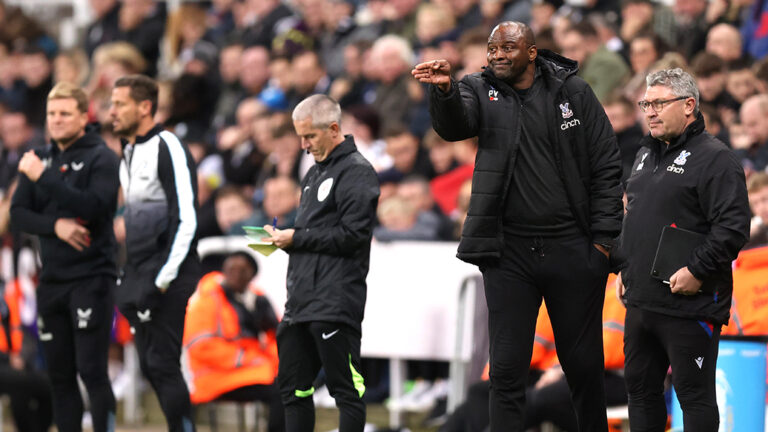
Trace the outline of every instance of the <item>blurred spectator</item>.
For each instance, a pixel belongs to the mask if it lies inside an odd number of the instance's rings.
[[[761,59],[754,64],[754,69],[756,77],[758,81],[758,91],[761,93],[768,93],[768,57],[766,57]]]
[[[221,272],[208,273],[200,280],[195,294],[189,301],[184,331],[184,345],[187,350],[192,381],[190,397],[194,405],[219,400],[244,402],[259,401],[266,403],[269,408],[268,432],[280,432],[285,430],[285,420],[283,407],[275,381],[278,366],[277,349],[275,334],[278,321],[273,308],[264,294],[250,284],[258,272],[258,264],[247,252],[237,252],[226,257]],[[255,295],[255,300],[248,301],[248,294]]]
[[[218,69],[221,82],[221,87],[215,113],[214,122],[215,127],[220,128],[227,124],[232,123],[236,106],[243,92],[240,82],[241,68],[241,55],[243,54],[244,48],[241,42],[233,40],[225,44],[220,51]]]
[[[228,235],[235,235],[246,234],[241,226],[254,226],[255,216],[253,205],[246,197],[238,187],[229,185],[223,186],[217,191],[215,198],[215,207],[216,219],[220,229],[224,233]]]
[[[602,100],[627,80],[629,72],[629,68],[621,56],[607,49],[605,45],[601,42],[593,25],[586,21],[582,22],[573,26],[565,32],[561,47],[563,55],[578,62],[579,69],[578,73],[591,87],[598,99]]]
[[[217,145],[217,149],[222,158],[224,179],[226,183],[238,185],[253,185],[260,174],[260,167],[264,160],[264,156],[257,147],[253,134],[253,126],[256,119],[264,114],[265,109],[263,105],[254,98],[248,98],[237,104],[236,125],[222,129],[219,133]]]
[[[317,93],[326,94],[330,88],[331,81],[320,61],[319,55],[313,51],[305,51],[295,56],[290,65],[291,87],[288,93],[288,109],[291,110],[301,101],[307,97]]]
[[[243,40],[246,46],[258,45],[264,47],[270,48],[277,34],[277,24],[283,19],[294,15],[292,11],[280,0],[245,0],[247,8],[247,14],[245,18],[247,23],[247,27],[243,36]]]
[[[211,39],[218,45],[222,45],[229,35],[235,30],[235,18],[233,12],[233,6],[236,0],[213,0],[210,7],[207,12],[206,22],[210,33]]]
[[[408,240],[438,240],[438,229],[429,221],[419,218],[419,210],[406,199],[397,195],[395,195],[381,201],[377,210],[377,214],[380,225],[374,228],[373,237],[379,241]]]
[[[726,90],[727,70],[725,61],[713,53],[703,52],[695,57],[691,63],[691,71],[695,78],[700,92],[701,103],[708,103],[715,107],[722,119],[724,124],[729,125],[735,117],[738,110],[738,104]]]
[[[726,81],[726,90],[736,102],[740,105],[747,99],[757,93],[758,89],[757,79],[749,61],[744,59],[740,59],[732,62],[729,66]]]
[[[428,154],[425,149],[420,146],[418,138],[415,136],[402,125],[398,125],[394,124],[385,129],[383,135],[387,146],[386,150],[393,160],[393,166],[379,174],[382,176],[395,176],[401,179],[409,175],[416,174],[432,179],[435,175],[435,171],[431,164]]]
[[[449,171],[434,178],[430,183],[432,195],[438,205],[444,214],[448,215],[453,219],[457,218],[456,210],[457,198],[463,183],[467,180],[472,178],[475,159],[477,151],[477,138],[470,139],[452,143],[453,156],[459,166],[454,169]]]
[[[172,103],[169,117],[165,120],[168,126],[175,126],[175,133],[181,140],[185,141],[193,137],[197,139],[208,135],[210,129],[219,95],[219,84],[217,74],[217,64],[216,51],[212,44],[199,40],[190,53],[192,57],[185,62],[183,72],[173,83],[171,94]]]
[[[398,186],[396,194],[412,205],[417,211],[417,223],[427,228],[433,229],[435,233],[434,240],[451,240],[453,236],[453,224],[451,220],[443,214],[439,207],[436,205],[431,193],[429,182],[423,177],[417,175],[413,175],[403,179]]]
[[[20,76],[24,83],[25,88],[24,93],[25,104],[24,105],[24,111],[27,117],[29,124],[36,128],[40,129],[44,128],[46,116],[46,104],[47,96],[53,86],[53,68],[51,62],[46,53],[42,48],[36,47],[30,47],[22,54]]]
[[[89,0],[92,12],[95,17],[94,22],[86,29],[85,49],[88,56],[92,57],[96,48],[105,43],[112,42],[118,40],[120,32],[118,25],[118,19],[120,6],[117,0]]]
[[[764,30],[768,12],[768,5],[765,0],[754,0],[746,3],[749,7],[748,13],[744,13],[741,29],[741,33],[744,38],[744,52],[749,56],[756,59],[763,59],[768,53],[768,33]]]
[[[241,54],[240,79],[240,83],[243,92],[241,97],[256,96],[265,88],[270,76],[269,71],[270,54],[267,48],[260,46],[252,46],[245,49]]]
[[[378,172],[388,169],[393,165],[392,157],[386,152],[386,141],[379,139],[380,121],[378,115],[374,109],[367,105],[354,105],[344,110],[342,114],[342,125],[343,133],[353,135],[358,151],[370,162],[374,169]]]
[[[194,58],[194,48],[200,42],[212,42],[204,40],[207,35],[207,21],[206,10],[195,4],[187,3],[182,5],[169,16],[165,36],[165,43],[167,47],[167,55],[165,59],[171,75],[176,76],[180,74],[184,64]],[[216,48],[212,47],[214,54],[214,61]]]
[[[429,129],[425,135],[423,140],[424,146],[428,152],[430,161],[436,175],[443,174],[457,167],[458,164],[454,156],[454,144],[441,138],[433,129]]]
[[[733,25],[725,23],[721,23],[712,27],[707,34],[706,45],[706,52],[714,54],[721,58],[724,62],[729,63],[734,61],[742,57],[742,39],[738,29]]]
[[[677,30],[675,44],[676,49],[687,58],[691,58],[698,52],[705,48],[707,31],[710,25],[708,21],[706,12],[708,5],[708,0],[675,0],[673,7],[674,14]]]
[[[768,173],[764,172],[756,172],[750,176],[747,182],[747,189],[750,208],[753,215],[750,227],[750,239],[743,249],[748,249],[756,247],[765,246],[768,242]]]
[[[416,13],[417,9],[421,2],[420,0],[369,0],[367,4],[372,20],[379,28],[379,34],[389,35],[393,34],[405,39],[409,43],[415,42]]]
[[[343,51],[344,65],[344,69],[343,74],[334,80],[329,90],[329,96],[339,101],[340,105],[343,109],[353,105],[359,105],[368,104],[375,99],[375,86],[371,78],[366,73],[366,64],[371,70],[370,61],[372,43],[367,41],[360,41],[346,46]]]
[[[768,165],[768,120],[768,95],[764,94],[759,94],[748,99],[742,104],[740,112],[740,118],[746,134],[748,138],[747,145],[744,149],[737,145],[737,141],[733,141],[733,145],[737,155],[743,160],[748,160],[756,171],[763,171]]]
[[[606,99],[603,104],[607,116],[615,132],[622,162],[622,175],[621,180],[624,185],[630,175],[637,151],[641,148],[640,141],[644,135],[643,131],[638,120],[636,107],[637,106],[624,96],[614,94]]]
[[[118,18],[118,25],[120,32],[119,40],[127,41],[136,47],[147,61],[147,75],[154,76],[157,72],[157,63],[160,56],[160,47],[159,42],[163,37],[166,19],[165,4],[154,0],[124,0],[120,8]]]
[[[655,3],[650,0],[625,0],[621,2],[621,27],[619,33],[622,40],[627,43],[633,39],[639,34],[646,32],[651,32],[656,34],[669,45],[674,45],[676,36],[675,20],[673,12],[666,6],[660,3]]]
[[[507,21],[532,22],[532,2],[528,0],[479,0],[480,12],[483,18],[483,32],[487,34],[487,29],[492,27],[501,22]]]
[[[483,29],[476,29],[463,33],[458,42],[458,48],[463,67],[456,72],[456,78],[460,79],[465,75],[477,72],[481,72],[487,63],[487,32]]]
[[[412,66],[414,57],[413,51],[405,39],[392,35],[387,35],[378,39],[372,47],[371,60],[376,61],[377,71],[377,84],[375,98],[372,104],[379,114],[383,129],[394,123],[401,123],[408,124],[411,112],[411,108],[414,104],[412,97],[412,88],[421,89],[410,77],[409,72]]]
[[[90,73],[90,65],[85,52],[80,49],[72,49],[59,52],[53,61],[53,75],[55,83],[62,82],[69,82],[79,86],[84,85]]]
[[[347,72],[345,68],[346,52],[347,47],[360,41],[371,42],[378,36],[378,31],[374,26],[358,24],[354,17],[356,6],[356,0],[325,0],[323,16],[325,31],[321,34],[319,42],[319,50],[323,63],[329,75],[335,78]]]
[[[21,158],[26,151],[31,149],[39,142],[35,142],[35,135],[27,120],[26,114],[20,112],[9,111],[0,116],[0,142],[2,145],[0,152],[0,190],[6,191],[16,176],[18,164]]]
[[[716,137],[729,147],[731,146],[729,130],[727,129],[723,123],[719,113],[714,106],[707,104],[700,104],[700,111],[704,118],[706,130],[712,135]]]
[[[263,190],[262,210],[257,212],[253,225],[260,227],[269,224],[277,227],[280,229],[292,228],[294,225],[300,197],[300,191],[298,183],[293,178],[285,176],[279,176],[267,179],[264,183]],[[272,225],[276,217],[277,225]]]
[[[432,3],[422,3],[417,10],[416,19],[417,24],[415,30],[417,47],[425,47],[437,43],[442,39],[449,38],[455,39],[457,35],[456,21],[449,6]]]
[[[88,28],[85,48],[89,56],[93,56],[98,47],[106,43],[120,41],[126,41],[135,47],[147,61],[146,69],[147,75],[154,76],[157,71],[157,64],[160,54],[159,42],[163,36],[165,25],[165,4],[150,0],[127,0],[120,2],[113,0],[90,0],[96,16],[96,21]]]
[[[479,3],[479,0],[449,0],[453,13],[456,18],[456,31],[460,33],[479,26],[483,23],[483,17]]]

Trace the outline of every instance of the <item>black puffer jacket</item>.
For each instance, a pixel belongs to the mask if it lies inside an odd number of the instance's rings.
[[[628,205],[617,257],[624,257],[621,275],[626,288],[625,297],[627,304],[665,314],[727,324],[731,304],[732,284],[731,264],[748,238],[750,215],[743,169],[732,151],[704,130],[704,118],[700,115],[670,147],[648,135],[642,142],[643,146],[638,152],[627,186]],[[693,251],[687,265],[693,276],[703,281],[702,294],[691,296],[672,294],[668,286],[651,276],[651,269],[663,226],[672,225],[707,235],[705,242]]]
[[[360,332],[367,292],[366,279],[369,267],[370,248],[379,194],[379,184],[374,169],[357,150],[352,136],[346,136],[346,140],[333,150],[325,160],[316,164],[308,171],[301,184],[302,192],[300,205],[297,215],[292,247],[287,250],[290,256],[287,274],[287,286],[288,296],[283,320],[287,322],[327,321],[346,323]]]
[[[543,49],[538,51],[536,64],[544,81],[545,103],[552,108],[540,124],[549,131],[555,160],[568,197],[570,206],[579,227],[594,243],[609,244],[619,235],[622,219],[621,162],[615,136],[603,108],[588,85],[576,75],[577,69],[575,62]],[[503,239],[502,218],[520,138],[520,101],[514,89],[494,76],[490,70],[472,74],[452,84],[450,92],[444,93],[430,85],[430,111],[434,128],[445,140],[456,141],[478,136],[479,143],[472,183],[472,194],[457,256],[467,262],[481,264],[499,258]]]

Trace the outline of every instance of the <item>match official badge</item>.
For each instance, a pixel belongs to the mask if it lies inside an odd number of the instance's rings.
[[[328,178],[321,183],[318,189],[317,198],[320,202],[324,201],[328,196],[331,190],[333,183],[333,178]]]

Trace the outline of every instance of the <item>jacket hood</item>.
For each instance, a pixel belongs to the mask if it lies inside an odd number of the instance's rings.
[[[546,86],[552,90],[558,90],[568,77],[578,72],[578,63],[572,60],[546,49],[540,49],[535,60],[536,68],[536,74],[535,79],[541,77],[545,80]],[[504,93],[509,95],[514,91],[511,86],[497,77],[489,67],[485,67],[481,75]]]
[[[77,148],[86,148],[98,146],[104,143],[100,136],[93,132],[86,132],[83,136],[76,141],[69,147],[65,150],[70,151]],[[55,141],[51,140],[51,152],[55,154],[56,153],[60,153],[61,151]]]

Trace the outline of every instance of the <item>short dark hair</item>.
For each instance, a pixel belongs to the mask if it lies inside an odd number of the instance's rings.
[[[720,73],[724,73],[726,70],[726,63],[716,55],[706,52],[702,52],[695,56],[691,62],[691,70],[694,76],[701,78],[708,78]]]
[[[254,276],[258,274],[259,268],[257,261],[253,257],[250,253],[243,251],[236,251],[227,256],[226,260],[230,258],[237,257],[243,258],[252,268]]]
[[[114,87],[129,87],[130,89],[129,95],[135,102],[150,101],[151,105],[151,115],[154,116],[157,110],[158,100],[158,86],[156,81],[145,75],[135,74],[121,77],[116,82]]]

